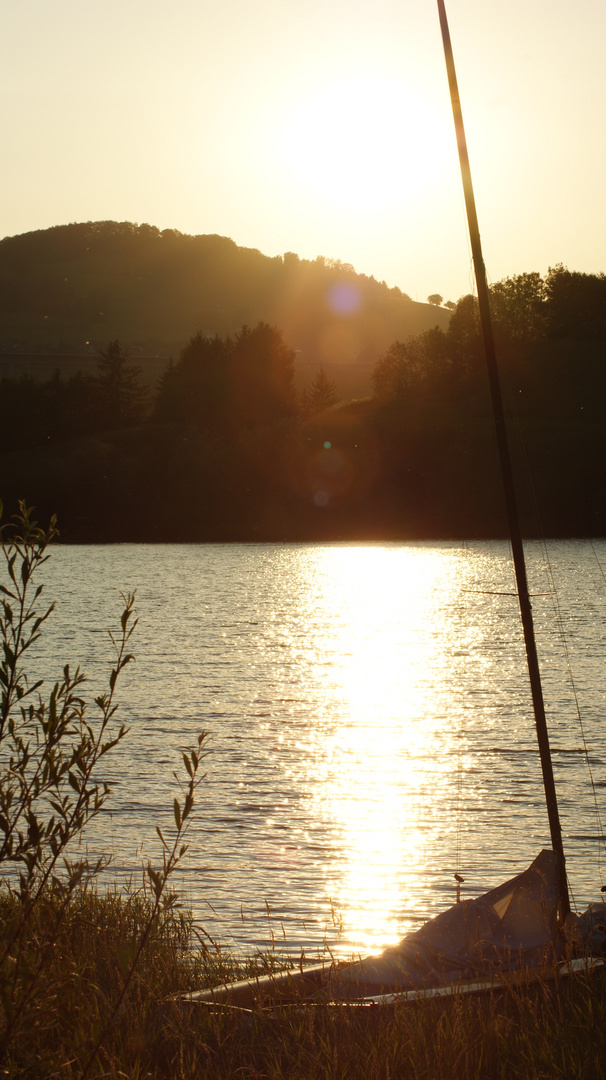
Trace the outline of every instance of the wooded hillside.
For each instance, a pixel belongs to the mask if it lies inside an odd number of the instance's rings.
[[[176,355],[193,335],[224,336],[261,321],[279,327],[288,345],[304,360],[320,363],[353,362],[372,365],[393,340],[407,338],[435,325],[447,326],[449,313],[440,307],[415,303],[397,289],[355,272],[352,266],[321,257],[309,262],[292,253],[270,258],[253,249],[238,247],[231,239],[215,235],[192,236],[132,223],[93,222],[62,226],[0,240],[0,349],[93,351],[115,339],[145,355]]]

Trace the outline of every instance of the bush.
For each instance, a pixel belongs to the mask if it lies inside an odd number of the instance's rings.
[[[94,698],[96,716],[91,718],[81,690],[86,679],[79,667],[72,671],[68,664],[46,697],[42,697],[42,680],[32,681],[24,668],[25,654],[38,639],[55,605],[39,609],[44,585],[38,583],[39,570],[49,557],[48,545],[58,534],[54,518],[46,532],[32,520],[32,512],[21,503],[13,527],[2,532],[2,547],[8,584],[0,584],[1,600],[0,629],[0,765],[0,909],[3,915],[0,939],[0,1062],[4,1062],[37,1031],[53,1031],[69,1011],[66,991],[78,969],[65,964],[68,926],[74,931],[74,912],[82,907],[96,877],[111,861],[107,855],[94,860],[71,853],[89,822],[100,812],[110,792],[107,784],[97,776],[99,763],[126,735],[125,727],[116,723],[115,689],[119,675],[134,657],[127,649],[138,621],[134,618],[134,595],[122,596],[124,606],[116,634],[109,632],[115,655],[107,691]],[[204,733],[200,734],[196,748],[182,753],[186,775],[181,801],[174,799],[174,836],[168,841],[158,829],[162,850],[161,867],[148,866],[145,918],[141,918],[120,963],[111,966],[115,976],[113,993],[98,992],[109,1004],[100,1023],[87,1027],[89,1060],[82,1074],[87,1074],[123,1003],[148,944],[175,915],[175,897],[166,891],[167,881],[186,849],[183,839],[193,807]]]

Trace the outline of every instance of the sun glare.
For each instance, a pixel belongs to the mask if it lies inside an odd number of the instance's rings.
[[[338,714],[348,721],[319,727],[314,774],[322,795],[322,811],[332,818],[339,838],[335,864],[326,882],[327,893],[343,917],[343,935],[339,948],[342,953],[374,951],[401,937],[412,904],[401,882],[414,878],[425,859],[434,827],[427,817],[427,806],[433,806],[432,794],[452,781],[443,761],[453,750],[455,734],[445,722],[449,677],[443,625],[439,622],[445,596],[459,590],[458,557],[448,550],[357,546],[323,549],[317,553],[316,580],[322,582],[322,601],[333,613],[334,639],[323,642],[316,660],[329,665],[330,677],[325,692],[339,700]],[[327,703],[327,718],[334,712]]]
[[[443,117],[432,104],[403,83],[376,74],[328,80],[284,114],[281,144],[289,170],[297,184],[334,207],[371,215],[426,192],[438,181],[445,152],[450,151],[450,141],[445,137]]]

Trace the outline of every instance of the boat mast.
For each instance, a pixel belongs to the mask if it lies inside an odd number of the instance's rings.
[[[525,560],[502,399],[490,311],[488,290],[459,93],[444,0],[437,0],[456,136],[476,281],[483,343],[488,372],[493,411],[517,588],[523,628],[535,721],[547,806],[552,845],[560,858],[560,915],[563,920],[570,911],[570,905],[561,830],[554,779],[534,630],[532,610],[528,588]]]

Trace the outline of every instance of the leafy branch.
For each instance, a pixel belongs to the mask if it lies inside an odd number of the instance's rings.
[[[124,603],[119,632],[110,635],[115,653],[107,692],[94,699],[101,716],[95,721],[89,720],[81,688],[86,679],[79,667],[72,673],[68,664],[46,698],[41,697],[42,680],[31,681],[23,666],[24,653],[37,641],[55,605],[39,610],[43,585],[37,583],[37,572],[49,557],[48,545],[58,534],[54,517],[47,532],[34,523],[31,510],[21,503],[12,527],[3,527],[0,540],[8,584],[1,584],[0,641],[0,838],[0,870],[4,887],[17,901],[10,924],[5,927],[0,948],[0,996],[5,1022],[0,1035],[0,1057],[4,1054],[24,1022],[43,974],[47,971],[70,897],[106,867],[110,860],[104,855],[92,863],[86,858],[70,859],[73,843],[102,808],[110,792],[107,783],[94,775],[101,759],[125,737],[126,727],[111,724],[117,709],[114,698],[118,676],[133,657],[127,648],[138,621],[134,617],[134,595],[122,596]],[[54,898],[52,918],[32,940],[35,913],[50,894]]]

